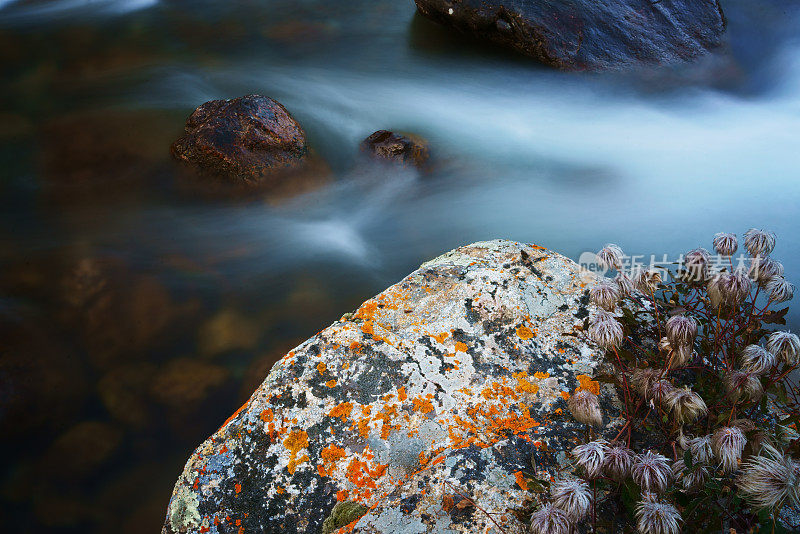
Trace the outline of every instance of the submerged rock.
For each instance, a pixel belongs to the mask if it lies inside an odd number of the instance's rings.
[[[725,28],[723,13],[718,0],[666,0],[658,2],[650,0],[569,0],[554,2],[547,0],[415,0],[420,13],[437,22],[482,40],[486,40],[515,50],[557,68],[571,70],[602,70],[644,64],[664,64],[692,59],[719,45]]]
[[[385,130],[379,130],[369,136],[362,142],[361,149],[373,156],[380,159],[405,165],[412,165],[416,167],[423,167],[429,159],[429,149],[427,141],[420,137],[409,134],[405,135]]]
[[[509,532],[518,532],[523,525],[512,511],[530,503],[529,479],[549,477],[562,469],[568,450],[585,437],[585,429],[566,414],[566,399],[579,388],[600,392],[606,426],[597,431],[612,438],[621,424],[614,391],[590,378],[605,369],[601,351],[587,339],[583,326],[588,313],[588,289],[596,278],[567,258],[536,246],[493,240],[459,248],[432,261],[285,355],[249,400],[191,456],[174,489],[162,533],[243,532],[318,533],[340,524],[344,511],[352,512],[353,532],[410,533],[435,532],[481,533],[493,522],[481,509],[506,523]],[[468,496],[477,506],[461,505]]]
[[[171,150],[174,157],[192,167],[201,174],[232,185],[251,187],[264,187],[280,181],[277,176],[303,169],[308,162],[309,151],[304,131],[300,125],[281,104],[270,98],[257,95],[249,95],[231,100],[213,100],[199,106],[187,120],[184,135],[172,145]]]

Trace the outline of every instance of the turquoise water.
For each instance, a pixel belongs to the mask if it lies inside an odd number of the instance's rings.
[[[158,530],[172,485],[190,451],[246,399],[278,356],[430,258],[458,245],[498,237],[538,243],[573,258],[613,240],[630,253],[673,257],[696,246],[709,246],[712,234],[764,226],[780,235],[775,255],[785,263],[789,279],[800,280],[800,171],[796,137],[800,127],[800,36],[797,1],[723,1],[729,24],[724,47],[695,64],[633,73],[579,74],[557,72],[459,38],[416,16],[412,1],[228,1],[0,1],[0,150],[1,330],[10,340],[0,391],[5,401],[0,513],[17,532],[141,532]],[[331,168],[329,185],[283,202],[238,202],[194,196],[178,180],[167,149],[193,108],[206,100],[260,92],[281,101],[304,126],[315,151]],[[433,168],[425,173],[371,165],[359,157],[358,144],[367,134],[385,128],[416,132],[431,141]],[[795,309],[788,321],[797,330],[800,317]]]

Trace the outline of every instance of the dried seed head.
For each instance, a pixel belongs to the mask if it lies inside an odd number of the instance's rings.
[[[709,464],[714,457],[714,453],[711,444],[712,435],[707,435],[705,436],[692,438],[688,440],[687,447],[691,454],[693,461],[694,462],[702,464]]]
[[[548,503],[532,514],[530,522],[530,530],[532,534],[570,534],[572,529],[571,523],[565,512],[554,506]]]
[[[637,526],[639,534],[678,534],[680,531],[680,525],[682,521],[680,514],[676,508],[669,504],[661,502],[649,500],[643,500],[637,504],[636,511]]]
[[[597,427],[602,426],[602,414],[597,396],[591,392],[586,390],[580,390],[570,397],[567,402],[568,408],[571,413],[576,420],[581,423]]]
[[[662,493],[666,488],[669,482],[671,474],[671,469],[668,459],[662,455],[648,451],[648,452],[638,455],[632,469],[632,476],[634,481],[640,486],[642,490],[658,493]]]
[[[767,455],[752,457],[742,464],[742,471],[737,480],[740,491],[744,494],[746,501],[757,509],[772,509],[788,499],[796,505],[800,504],[800,464],[785,456],[772,447],[765,446],[763,450]]]
[[[726,280],[726,291],[730,297],[731,301],[730,304],[737,304],[743,301],[749,294],[752,288],[752,284],[746,271],[743,267],[739,267],[732,272],[730,276]]]
[[[777,357],[773,354],[762,347],[758,345],[749,345],[744,349],[740,360],[743,368],[749,372],[758,375],[764,374],[772,369],[777,363]]]
[[[749,401],[758,401],[762,396],[764,392],[760,379],[756,375],[746,372],[733,370],[726,373],[723,381],[726,393],[734,403],[742,399]]]
[[[603,467],[604,474],[610,478],[619,482],[623,481],[631,475],[633,464],[636,458],[635,453],[630,449],[624,446],[618,445],[609,448],[606,452]]]
[[[771,302],[780,303],[786,302],[792,300],[795,290],[795,286],[789,282],[782,276],[778,276],[773,278],[766,283],[765,290],[769,295],[769,299]]]
[[[662,337],[659,342],[659,351],[669,353],[672,349],[672,347],[667,337]]]
[[[621,297],[625,297],[629,296],[633,293],[635,288],[634,283],[630,276],[624,273],[619,273],[615,278],[616,283]]]
[[[713,245],[715,249],[720,255],[727,256],[732,256],[738,251],[738,240],[736,234],[728,233],[716,233],[713,239]]]
[[[698,248],[687,253],[684,258],[684,274],[683,278],[689,281],[701,282],[706,280],[708,276],[710,260],[710,254],[705,248]]]
[[[690,361],[694,353],[692,345],[686,344],[676,346],[668,355],[669,361],[669,368],[672,369],[684,366],[684,365]]]
[[[702,398],[696,393],[692,392],[688,387],[684,388],[676,388],[664,397],[663,401],[667,409],[671,411],[674,418],[680,423],[686,423],[695,421],[701,416],[706,414],[708,410],[706,405]]]
[[[703,487],[708,476],[708,468],[701,466],[696,466],[690,470],[687,469],[683,460],[678,460],[672,463],[672,473],[675,480],[682,485],[685,491],[691,493],[695,492]]]
[[[607,269],[621,270],[624,255],[621,247],[615,244],[606,244],[596,255],[600,264]]]
[[[553,505],[564,512],[572,523],[576,523],[584,519],[589,513],[591,506],[591,495],[589,486],[585,481],[575,478],[568,478],[557,481],[551,488],[551,496]]]
[[[697,323],[693,318],[682,315],[674,315],[667,320],[666,325],[666,331],[667,337],[672,346],[687,345],[693,344],[698,332],[698,327]]]
[[[661,375],[661,371],[650,368],[641,369],[637,368],[632,371],[630,375],[630,379],[631,385],[636,392],[641,396],[649,399],[651,396],[651,386]]]
[[[667,380],[661,379],[653,382],[648,391],[648,395],[644,398],[651,399],[656,402],[661,402],[675,391],[675,387]]]
[[[723,472],[729,472],[736,469],[747,441],[745,434],[741,429],[735,426],[720,427],[712,436],[711,444],[715,455],[719,462]]]
[[[648,294],[654,293],[662,282],[662,275],[658,270],[652,269],[645,270],[640,270],[637,274],[635,280],[636,287],[641,291]]]
[[[605,453],[607,449],[607,441],[600,439],[576,447],[572,450],[572,454],[575,459],[577,464],[583,468],[589,478],[596,478],[600,476],[605,457]]]
[[[618,347],[621,343],[623,339],[623,330],[621,324],[617,321],[615,317],[609,314],[603,315],[598,314],[590,324],[589,333],[590,338],[601,347],[607,349]]]
[[[620,300],[620,293],[617,284],[608,279],[601,279],[590,291],[590,297],[592,302],[599,307],[609,311],[614,311]]]
[[[761,255],[765,256],[770,254],[774,249],[776,242],[776,236],[773,232],[769,232],[758,229],[752,228],[744,234],[744,241],[745,247],[752,257]]]
[[[772,279],[779,276],[783,276],[784,272],[784,267],[781,263],[774,260],[767,256],[756,256],[751,263],[748,274],[753,281],[757,282],[759,286],[763,287]]]
[[[781,359],[788,365],[796,365],[800,363],[800,340],[797,335],[786,331],[777,331],[770,334],[767,341],[767,350]]]

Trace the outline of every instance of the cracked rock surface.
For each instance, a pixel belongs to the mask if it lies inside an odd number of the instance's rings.
[[[441,24],[476,38],[510,48],[557,68],[568,70],[605,70],[647,64],[666,64],[691,60],[720,45],[725,28],[723,13],[718,0],[415,0],[420,13]]]
[[[622,425],[613,392],[590,378],[606,370],[599,349],[588,340],[583,324],[590,311],[588,291],[596,279],[567,258],[536,246],[501,240],[467,245],[434,259],[284,356],[249,400],[191,456],[175,487],[162,533],[318,532],[338,502],[362,503],[369,511],[341,532],[386,533],[461,533],[492,532],[496,527],[481,509],[492,513],[508,532],[521,532],[523,526],[512,512],[531,496],[526,479],[547,478],[568,467],[568,451],[584,439],[585,429],[568,415],[565,400],[579,388],[600,392],[606,426],[599,433],[609,434]],[[467,496],[479,507],[456,505]]]

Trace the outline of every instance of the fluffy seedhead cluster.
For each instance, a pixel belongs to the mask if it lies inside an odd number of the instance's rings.
[[[629,510],[631,523],[643,534],[671,534],[679,532],[684,522],[698,532],[776,530],[783,505],[800,506],[800,442],[797,431],[800,420],[800,398],[791,376],[800,365],[800,338],[776,325],[784,325],[787,310],[775,307],[793,298],[794,286],[786,280],[784,266],[770,256],[777,245],[774,233],[753,229],[744,233],[743,248],[749,256],[734,257],[741,245],[735,233],[718,233],[713,238],[714,255],[703,247],[689,251],[673,269],[613,273],[590,290],[589,297],[594,307],[586,324],[590,338],[606,351],[616,371],[595,379],[616,385],[625,423],[609,443],[601,438],[576,446],[572,452],[577,472],[584,480],[565,479],[552,486],[550,503],[542,509],[531,523],[534,532],[555,532],[591,517],[596,529],[596,507],[609,500]],[[577,422],[601,428],[603,416],[597,396],[582,390],[568,400],[568,408]],[[621,270],[624,256],[621,247],[609,243],[596,256],[607,269]]]

